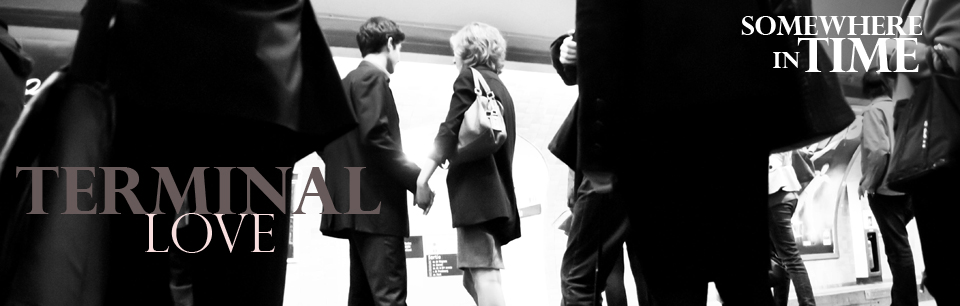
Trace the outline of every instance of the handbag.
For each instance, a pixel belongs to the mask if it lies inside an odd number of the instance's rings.
[[[945,169],[955,167],[960,156],[960,79],[943,62],[942,69],[937,69],[937,61],[944,61],[944,46],[939,44],[932,49],[927,61],[932,73],[930,77],[918,83],[908,105],[902,114],[895,133],[895,146],[890,165],[891,169],[888,179],[889,188],[896,191],[908,193],[943,174]]]
[[[451,160],[451,164],[473,161],[492,155],[507,141],[507,133],[503,117],[503,107],[501,102],[497,100],[484,78],[476,69],[470,68],[472,72],[474,81],[474,90],[477,96],[474,102],[466,111],[458,135],[457,153]]]
[[[68,196],[76,197],[79,210],[88,210],[103,202],[104,178],[102,170],[95,168],[109,165],[114,129],[115,102],[109,89],[101,82],[106,54],[103,49],[107,36],[109,22],[115,11],[115,1],[90,1],[83,10],[83,22],[70,65],[50,75],[37,93],[26,105],[0,154],[0,216],[0,304],[59,305],[103,305],[106,292],[108,218],[98,215],[65,214]],[[64,175],[45,172],[40,186],[33,186],[31,171],[17,171],[18,167],[60,167],[92,167],[94,174],[81,172],[72,188],[91,188],[93,197],[72,193]],[[42,208],[46,214],[28,214],[32,209],[32,189],[42,186]]]
[[[806,43],[798,45],[798,36],[790,35],[788,47],[783,49],[799,53],[798,67],[791,69],[800,90],[800,97],[785,97],[782,101],[771,101],[772,114],[782,114],[776,117],[778,130],[777,136],[770,140],[771,153],[778,153],[801,148],[817,142],[840,132],[854,122],[856,115],[845,99],[839,79],[835,73],[831,72],[833,65],[829,56],[821,45],[817,45],[818,62],[810,63],[809,47]],[[813,15],[810,0],[785,0],[775,5],[774,14],[788,17]],[[806,72],[814,64],[820,72]]]

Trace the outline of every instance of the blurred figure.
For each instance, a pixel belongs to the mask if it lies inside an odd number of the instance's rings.
[[[451,164],[446,179],[450,200],[453,225],[457,230],[458,254],[458,267],[464,271],[463,282],[464,287],[479,306],[494,306],[505,305],[501,284],[500,270],[504,268],[500,247],[520,237],[520,222],[513,180],[512,165],[516,140],[516,121],[514,105],[509,92],[499,77],[504,64],[507,45],[499,30],[489,25],[476,22],[464,27],[449,39],[454,55],[454,63],[460,74],[453,85],[453,93],[446,121],[440,125],[435,141],[435,150],[418,178],[416,202],[420,206],[431,201],[432,195],[429,186],[429,179],[438,166],[456,154],[460,129],[464,114],[476,99],[473,74],[470,68],[476,69],[489,85],[497,100],[502,103],[507,140],[498,151],[488,157],[472,161]]]
[[[405,35],[395,22],[383,17],[373,17],[362,24],[356,39],[364,60],[343,79],[343,87],[353,111],[359,122],[359,127],[326,146],[321,156],[326,164],[326,183],[338,214],[323,214],[320,229],[324,235],[350,240],[350,287],[348,305],[406,306],[407,286],[406,261],[403,237],[409,237],[409,224],[406,191],[416,192],[416,180],[421,169],[403,154],[397,107],[389,85],[390,77],[399,61],[402,44]],[[360,174],[360,207],[351,207],[351,187],[351,175],[345,167],[365,167]]]
[[[953,189],[960,178],[960,171],[953,169],[944,169],[942,176],[909,194],[912,203],[922,247],[925,270],[925,287],[935,298],[938,305],[960,305],[960,297],[948,293],[953,289],[960,288],[960,280],[955,276],[960,274],[960,266],[956,265],[954,246],[958,232],[955,226],[955,216],[960,215],[960,205],[956,205]],[[918,43],[906,42],[905,54],[914,53],[916,57],[904,57],[904,67],[908,69],[918,68],[918,72],[899,73],[894,96],[896,100],[911,96],[918,87],[929,78],[933,70],[957,77],[960,66],[960,2],[948,0],[916,0],[911,7],[904,7],[909,16],[922,16],[922,35],[916,36],[905,35],[901,38],[916,38]],[[929,67],[926,59],[931,56],[935,56],[935,67]],[[897,67],[897,56],[892,56],[888,67]],[[934,48],[940,49],[938,53],[933,52]]]
[[[797,247],[791,220],[796,210],[798,201],[798,193],[801,189],[801,185],[797,178],[793,166],[794,150],[770,155],[768,194],[769,192],[768,202],[770,213],[770,237],[777,255],[794,285],[799,305],[804,306],[815,306],[816,302],[811,283]],[[774,286],[774,297],[777,306],[786,306],[789,296],[789,283],[785,286]]]
[[[194,305],[283,305],[290,225],[289,203],[292,168],[297,161],[357,126],[345,98],[337,71],[309,1],[284,0],[261,3],[214,0],[181,1],[155,0],[88,0],[82,11],[83,22],[78,39],[91,44],[77,45],[73,57],[91,61],[71,61],[70,74],[81,81],[109,85],[116,95],[115,123],[110,152],[112,166],[132,168],[139,176],[118,175],[116,186],[133,186],[132,195],[117,196],[116,214],[95,216],[109,220],[107,236],[54,237],[78,244],[45,244],[51,251],[30,244],[22,251],[30,257],[29,265],[18,267],[10,300],[0,302],[17,305],[174,305],[171,287],[188,274]],[[193,218],[178,230],[179,243],[175,245],[170,233],[185,197]],[[102,262],[103,270],[84,269],[90,262]],[[146,212],[156,214],[148,226]],[[105,250],[91,248],[102,243]],[[150,236],[153,245],[144,244]],[[220,220],[213,213],[225,214]]]
[[[569,205],[572,215],[569,225],[567,246],[561,264],[561,290],[563,297],[563,305],[602,304],[601,292],[607,291],[610,305],[616,302],[626,302],[623,284],[624,255],[623,249],[630,226],[626,204],[605,195],[610,188],[609,184],[597,184],[596,180],[591,181],[594,185],[584,185],[585,174],[583,171],[575,171],[574,187],[569,197]],[[554,67],[566,85],[577,85],[577,43],[574,38],[575,32],[571,31],[557,38],[551,45],[551,56]],[[582,102],[578,101],[548,147],[552,153],[574,170],[577,166],[575,147],[577,134],[576,107]],[[638,252],[633,247],[638,246],[634,240],[626,244],[632,251],[627,254],[633,259]],[[632,265],[636,278],[640,279],[639,267]],[[642,286],[642,281],[637,281],[638,286]],[[641,304],[645,304],[641,295]]]
[[[0,149],[2,149],[11,130],[15,125],[24,106],[25,100],[26,81],[32,71],[33,63],[29,56],[24,52],[18,41],[9,34],[7,25],[4,21],[0,20],[0,66]]]
[[[567,119],[577,122],[572,142],[566,145],[576,170],[584,172],[580,200],[602,203],[598,211],[615,214],[624,209],[629,217],[628,252],[638,285],[638,296],[652,305],[705,305],[709,282],[714,282],[724,301],[737,305],[771,305],[769,231],[764,158],[768,157],[776,136],[777,116],[756,114],[766,112],[773,101],[798,101],[800,93],[796,75],[784,69],[769,69],[769,55],[789,46],[785,36],[742,36],[740,20],[745,16],[773,15],[766,1],[645,1],[583,0],[576,3],[576,77],[580,99]],[[592,305],[596,302],[589,300],[567,301],[567,305]],[[651,248],[635,252],[630,241]],[[725,252],[733,239],[739,252]],[[717,199],[737,199],[738,206]],[[570,288],[562,288],[564,296],[570,296]],[[704,239],[705,235],[724,239]]]
[[[863,120],[861,148],[862,156],[862,177],[859,189],[860,197],[866,195],[871,209],[877,221],[893,278],[893,286],[891,290],[892,306],[918,306],[915,265],[906,226],[913,219],[914,215],[909,198],[906,194],[890,190],[887,185],[887,176],[890,171],[889,164],[892,159],[895,143],[894,129],[896,104],[891,97],[894,80],[880,74],[877,67],[866,72],[862,79],[863,96],[872,101],[863,114]]]

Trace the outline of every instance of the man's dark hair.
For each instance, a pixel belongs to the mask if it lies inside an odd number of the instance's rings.
[[[865,98],[872,99],[882,96],[892,96],[892,91],[885,79],[887,77],[878,72],[878,68],[874,67],[867,71],[862,78],[862,92]]]
[[[372,53],[378,53],[385,46],[389,38],[393,38],[393,47],[400,43],[405,39],[405,35],[396,23],[391,20],[384,17],[372,17],[361,26],[356,38],[362,56]]]

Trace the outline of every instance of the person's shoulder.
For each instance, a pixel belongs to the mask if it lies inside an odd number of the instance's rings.
[[[876,112],[880,111],[886,106],[887,102],[887,100],[883,99],[875,99],[865,106],[864,112]]]
[[[388,79],[386,73],[377,68],[370,65],[361,65],[349,73],[347,75],[344,79],[345,82],[350,82],[351,84],[360,85],[380,82],[384,82]]]
[[[455,90],[463,88],[473,88],[474,81],[473,72],[470,67],[463,66],[460,70],[456,79],[454,82],[454,88]]]
[[[895,109],[896,105],[895,101],[889,98],[874,99],[870,104],[868,104],[864,111],[864,115],[871,113],[875,114],[880,115],[887,112],[891,112]]]
[[[473,76],[473,72],[471,68],[472,67],[463,66],[460,70],[458,74],[458,79],[462,79],[471,80],[472,82]]]

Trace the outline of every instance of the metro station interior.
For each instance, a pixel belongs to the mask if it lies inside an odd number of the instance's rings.
[[[517,108],[518,136],[514,166],[523,237],[503,248],[506,269],[502,270],[505,299],[514,305],[555,305],[559,304],[560,264],[567,238],[558,227],[569,213],[566,196],[573,183],[571,170],[548,151],[547,146],[578,96],[577,87],[564,85],[550,64],[549,43],[574,27],[575,0],[491,0],[482,2],[433,0],[401,1],[311,0],[342,78],[362,61],[354,37],[360,24],[371,16],[385,16],[397,21],[407,35],[401,60],[390,82],[401,120],[405,154],[419,163],[427,156],[439,123],[443,120],[450,98],[451,80],[456,78],[448,37],[467,22],[480,21],[499,27],[508,42],[507,63],[501,76],[510,89]],[[800,194],[800,204],[793,221],[797,241],[820,305],[866,305],[888,301],[891,276],[877,226],[866,199],[856,195],[860,176],[860,114],[868,102],[860,94],[860,73],[839,73],[847,100],[859,117],[849,128],[817,144],[813,160],[820,176]],[[472,300],[462,292],[460,272],[456,267],[456,231],[451,227],[449,204],[444,193],[444,169],[430,181],[437,191],[435,208],[426,217],[411,207],[410,220],[411,237],[407,239],[408,301],[411,305],[472,305]],[[346,305],[349,282],[348,242],[324,236],[319,232],[321,204],[317,198],[308,197],[303,207],[305,214],[292,216],[285,305],[316,305],[315,300],[325,301],[324,305]],[[0,18],[10,24],[10,33],[18,38],[37,63],[26,94],[38,88],[49,74],[67,62],[76,38],[82,0],[7,0],[0,4]],[[816,15],[893,15],[900,11],[902,0],[814,0]],[[311,167],[323,167],[323,160],[313,153],[296,164],[290,202],[297,205],[305,191],[304,187]],[[924,268],[915,222],[908,226],[918,276]],[[625,278],[630,305],[638,305],[629,266]],[[715,291],[711,289],[708,305],[719,305]],[[875,37],[863,38],[868,47],[875,43]],[[930,301],[930,296],[920,293],[921,301]],[[650,244],[648,252],[656,252],[658,246]]]

